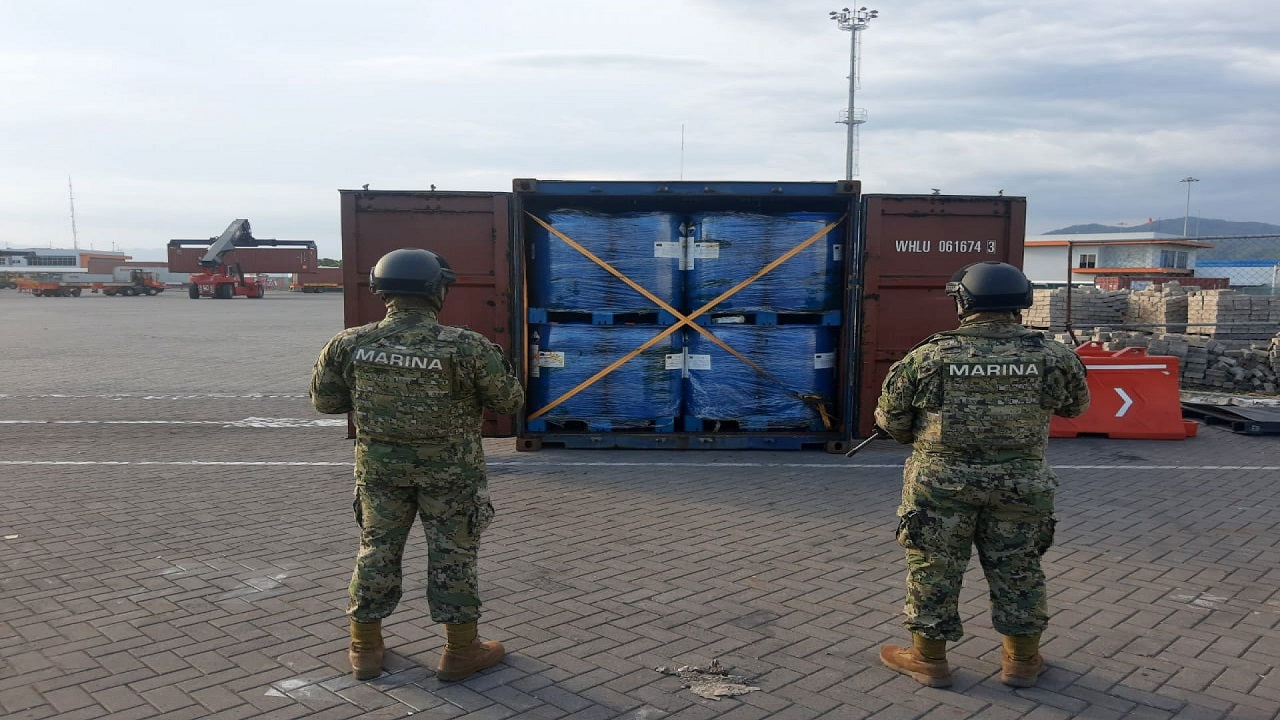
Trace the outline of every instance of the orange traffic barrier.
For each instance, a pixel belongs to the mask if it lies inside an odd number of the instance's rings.
[[[1102,343],[1094,341],[1077,347],[1076,351],[1087,368],[1091,403],[1089,409],[1078,418],[1053,417],[1050,426],[1050,437],[1075,437],[1081,435],[1100,435],[1117,439],[1158,439],[1181,440],[1195,435],[1198,427],[1196,422],[1183,420],[1180,397],[1178,358],[1173,356],[1149,356],[1145,348],[1137,347],[1114,351],[1104,350]]]

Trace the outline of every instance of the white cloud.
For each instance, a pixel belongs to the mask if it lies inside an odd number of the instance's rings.
[[[844,128],[834,122],[845,103],[849,39],[809,0],[658,0],[640,5],[574,0],[498,4],[373,0],[355,9],[348,3],[134,3],[126,16],[109,3],[55,1],[0,6],[0,186],[6,209],[0,242],[45,244],[69,237],[65,177],[75,177],[80,233],[100,245],[161,246],[171,237],[214,235],[234,217],[248,217],[267,236],[317,240],[328,255],[338,252],[338,187],[356,187],[506,191],[513,177],[644,179],[684,177],[697,179],[832,180],[844,176]],[[1185,0],[1139,3],[1050,0],[904,0],[882,10],[865,34],[858,106],[869,111],[859,160],[867,192],[995,192],[1028,195],[1032,231],[1075,222],[1180,213],[1181,176],[1197,174],[1204,215],[1280,222],[1273,198],[1280,189],[1280,51],[1276,46],[1280,17],[1259,0],[1237,0],[1210,8]]]

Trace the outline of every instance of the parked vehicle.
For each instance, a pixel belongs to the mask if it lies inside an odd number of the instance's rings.
[[[165,285],[154,272],[137,269],[120,268],[110,274],[72,273],[40,273],[17,277],[14,281],[19,290],[27,292],[36,297],[78,297],[86,290],[108,296],[152,296],[164,291]]]

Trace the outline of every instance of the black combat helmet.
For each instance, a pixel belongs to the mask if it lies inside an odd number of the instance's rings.
[[[442,257],[431,251],[423,249],[399,249],[383,255],[370,272],[370,289],[375,293],[386,295],[416,295],[435,296],[456,280],[456,274]]]
[[[968,265],[956,272],[946,286],[945,292],[958,300],[961,317],[978,312],[1004,311],[1013,312],[1031,307],[1033,303],[1033,289],[1030,282],[1021,270],[1009,264],[995,261],[986,261]]]

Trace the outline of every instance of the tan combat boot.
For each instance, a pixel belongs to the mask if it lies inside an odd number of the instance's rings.
[[[1037,683],[1039,675],[1045,672],[1048,667],[1039,651],[1040,634],[1022,636],[1003,636],[1000,681],[1008,686],[1021,688],[1034,687]]]
[[[351,641],[349,651],[349,659],[352,666],[352,676],[358,680],[367,680],[375,678],[381,674],[384,654],[384,645],[381,633],[381,621],[362,623],[351,618],[350,625]]]
[[[917,634],[912,634],[912,647],[904,647],[893,645],[886,645],[881,648],[880,659],[885,666],[898,672],[908,675],[924,686],[937,688],[949,687],[952,682],[951,671],[947,662],[945,652],[946,641],[929,639]]]
[[[436,678],[446,681],[461,680],[479,671],[496,665],[505,655],[504,647],[498,641],[482,641],[478,639],[477,623],[473,621],[465,624],[445,624],[447,641],[436,671]]]

